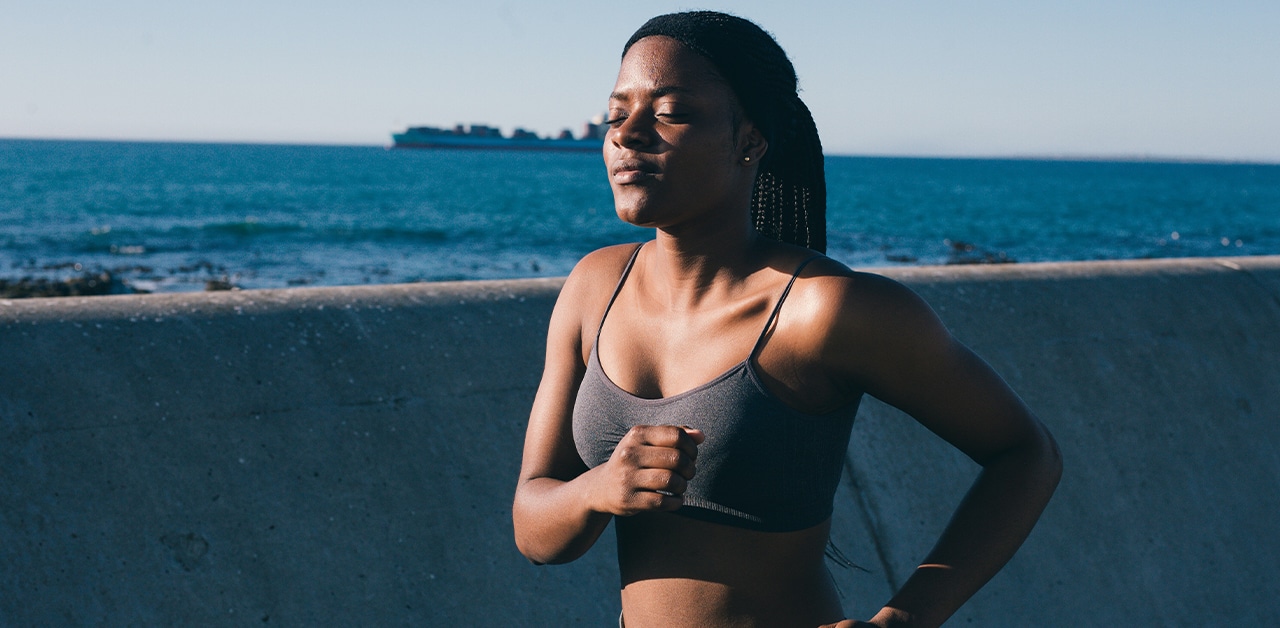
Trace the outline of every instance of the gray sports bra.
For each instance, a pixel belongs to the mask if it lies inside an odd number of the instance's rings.
[[[599,329],[575,403],[572,418],[574,440],[579,455],[590,468],[605,463],[630,428],[637,425],[685,425],[703,430],[707,439],[698,447],[697,473],[688,486],[677,514],[737,527],[774,532],[796,531],[821,523],[830,517],[858,401],[824,414],[806,414],[787,405],[771,394],[761,381],[752,363],[797,276],[813,257],[800,264],[778,300],[750,354],[741,363],[701,386],[670,397],[651,399],[636,396],[614,384],[600,367],[598,353]],[[624,270],[601,320],[601,328],[636,259],[638,248]]]

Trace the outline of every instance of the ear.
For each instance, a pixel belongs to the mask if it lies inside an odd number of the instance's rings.
[[[749,166],[758,164],[768,150],[768,142],[754,124],[744,121],[743,126],[739,134],[739,140],[738,155],[743,164]]]

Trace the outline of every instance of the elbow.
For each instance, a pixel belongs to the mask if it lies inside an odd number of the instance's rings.
[[[1047,441],[1046,456],[1048,459],[1047,464],[1053,487],[1056,488],[1063,474],[1063,459],[1061,451],[1056,441],[1048,431],[1044,429],[1045,440]]]
[[[554,556],[549,556],[542,559],[537,558],[529,554],[525,554],[526,559],[533,565],[537,566],[556,565],[566,564],[572,562],[573,558],[564,559]]]
[[[541,566],[550,564],[546,558],[521,544],[517,538],[517,547],[521,554],[527,559],[529,563],[535,566]]]
[[[551,563],[551,557],[547,556],[545,552],[541,550],[521,533],[519,524],[517,522],[515,534],[515,543],[518,550],[531,564],[539,566],[545,565]]]
[[[575,548],[572,543],[557,542],[546,530],[532,524],[528,521],[522,521],[518,511],[513,512],[514,541],[519,552],[531,563],[537,566],[563,564],[571,562],[585,553],[586,548]]]
[[[1056,490],[1063,473],[1063,456],[1056,441],[1046,427],[1038,421],[1034,421],[1029,429],[1006,448],[984,460],[976,460],[983,466],[989,469],[1000,468],[1017,475],[1029,489],[1034,487],[1037,492],[1041,492],[1045,500]]]
[[[542,559],[541,555],[535,551],[535,549],[529,546],[528,542],[523,539],[517,526],[515,537],[515,542],[517,549],[531,564],[540,566],[546,564],[546,561]]]
[[[611,516],[580,509],[572,504],[572,499],[553,499],[544,486],[540,489],[534,482],[524,482],[517,491],[512,508],[512,519],[515,544],[520,553],[535,565],[562,564],[576,560],[588,551],[608,524]],[[557,482],[556,487],[564,483]]]
[[[1030,453],[1029,461],[1033,467],[1033,477],[1036,477],[1049,495],[1055,491],[1061,479],[1063,472],[1063,458],[1060,448],[1052,435],[1044,425],[1037,422],[1037,427],[1034,438],[1028,443],[1027,449]]]
[[[582,553],[559,552],[543,547],[524,538],[517,531],[516,538],[517,550],[532,564],[536,566],[565,564],[571,562],[579,557]]]
[[[536,542],[536,534],[529,530],[527,525],[522,525],[518,509],[513,511],[514,540],[518,551],[532,564],[539,566],[553,563],[554,556],[549,555],[542,544]]]

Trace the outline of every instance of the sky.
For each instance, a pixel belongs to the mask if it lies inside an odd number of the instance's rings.
[[[814,114],[827,154],[855,155],[1158,158],[1280,162],[1280,3],[1275,0],[1042,0],[944,2],[896,0],[597,3],[581,1],[496,1],[166,0],[0,0],[0,137],[387,145],[393,132],[410,125],[492,124],[508,132],[518,126],[549,134],[573,128],[602,111],[617,71],[621,47],[636,28],[655,14],[697,8],[723,9],[753,20],[774,34],[796,66],[804,99]]]

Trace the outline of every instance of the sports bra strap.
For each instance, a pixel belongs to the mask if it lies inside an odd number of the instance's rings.
[[[751,351],[750,357],[754,358],[765,339],[793,285],[801,272],[811,262],[824,256],[818,253],[804,260],[797,266],[775,305]],[[640,251],[646,243],[641,243],[634,250],[622,272],[600,320],[594,342],[598,345],[604,322],[632,269]]]
[[[598,344],[604,321],[616,299],[638,256],[639,252],[645,243],[641,243],[635,248],[621,274],[609,301],[603,313],[597,329],[597,333],[595,339],[596,344]]]
[[[804,260],[798,265],[780,296],[776,304],[767,320],[761,333],[752,349],[750,357],[754,358],[760,349],[794,283],[799,275],[808,264],[816,259],[823,257],[821,254],[816,254]]]

